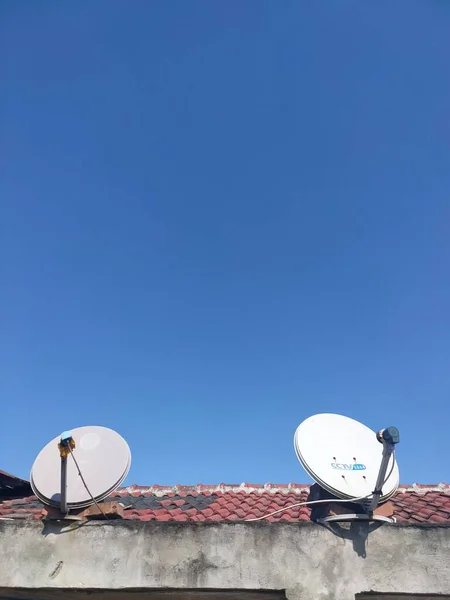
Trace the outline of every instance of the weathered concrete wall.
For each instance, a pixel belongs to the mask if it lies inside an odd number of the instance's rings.
[[[163,588],[275,590],[285,590],[289,600],[353,600],[356,593],[365,591],[450,594],[450,527],[407,527],[386,525],[369,534],[364,558],[362,529],[352,535],[353,539],[344,539],[319,526],[312,524],[188,524],[122,521],[78,523],[62,530],[55,524],[0,521],[0,588]]]

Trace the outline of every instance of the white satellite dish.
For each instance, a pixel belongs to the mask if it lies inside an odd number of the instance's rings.
[[[399,439],[398,429],[388,428],[377,433],[357,421],[344,416],[333,414],[319,414],[308,418],[299,425],[294,435],[294,446],[298,459],[306,471],[319,486],[337,498],[344,500],[359,502],[363,499],[370,503],[371,512],[381,502],[388,500],[396,491],[399,485],[399,470],[395,459],[394,448]]]
[[[38,455],[31,470],[30,482],[35,495],[44,503],[51,506],[61,507],[62,512],[67,512],[71,509],[83,508],[100,501],[112,494],[121,484],[128,474],[131,463],[131,453],[127,442],[116,432],[108,428],[96,426],[85,426],[64,433],[47,444]]]

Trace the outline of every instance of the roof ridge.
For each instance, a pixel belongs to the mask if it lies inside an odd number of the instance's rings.
[[[196,492],[200,493],[205,492],[255,492],[259,493],[276,492],[282,492],[286,493],[293,492],[300,493],[303,491],[309,491],[312,484],[301,484],[297,483],[279,484],[268,483],[262,484],[255,484],[244,482],[240,484],[228,484],[224,483],[214,484],[207,484],[185,485],[178,484],[174,485],[160,485],[140,486],[135,484],[120,488],[119,491],[131,493],[140,491],[146,493],[152,493],[156,495],[172,492]]]
[[[270,483],[262,484],[252,484],[245,482],[240,484],[213,484],[179,485],[162,485],[140,486],[135,484],[128,486],[121,487],[114,493],[122,495],[152,495],[157,497],[172,494],[186,494],[193,493],[195,494],[230,493],[283,494],[287,495],[293,493],[300,496],[302,493],[309,492],[312,484],[301,484],[297,483],[281,484],[274,484]],[[450,495],[450,483],[442,482],[438,484],[407,484],[400,485],[395,495],[412,494],[422,495],[430,492]],[[34,495],[29,495],[22,498],[22,500],[38,499]]]
[[[398,491],[399,493],[412,492],[418,493],[433,492],[450,493],[450,483],[441,482],[437,484],[422,484],[414,483],[411,485],[400,485]]]
[[[199,493],[206,492],[225,492],[268,493],[298,493],[309,491],[312,484],[301,484],[297,483],[279,484],[268,483],[262,484],[253,484],[244,482],[240,484],[230,484],[222,483],[218,484],[174,485],[160,485],[140,486],[135,484],[120,488],[119,491],[130,493],[134,493],[139,492],[149,494],[161,495],[169,493],[190,492],[195,492]],[[399,486],[398,493],[422,493],[431,492],[450,493],[450,484],[442,482],[438,484],[405,484]]]

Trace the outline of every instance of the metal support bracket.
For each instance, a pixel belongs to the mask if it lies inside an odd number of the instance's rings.
[[[382,523],[386,522],[391,523],[395,522],[395,518],[388,517],[380,515],[375,515],[374,512],[378,506],[382,495],[382,489],[390,475],[386,476],[387,471],[391,458],[394,460],[395,445],[399,442],[399,430],[392,426],[380,431],[376,434],[379,442],[383,444],[383,449],[382,458],[374,490],[371,499],[367,502],[361,501],[358,505],[366,511],[362,514],[340,514],[324,517],[318,520],[319,523],[359,521],[373,522],[377,521]]]

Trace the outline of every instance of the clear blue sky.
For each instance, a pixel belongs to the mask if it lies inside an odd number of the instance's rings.
[[[294,455],[292,437],[298,423],[314,412],[341,412],[377,428],[393,424],[402,431],[398,455],[403,483],[449,481],[450,307],[450,3],[444,0],[310,1],[287,0],[55,1],[2,1],[0,7],[0,139],[0,393],[0,468],[25,477],[40,447],[64,429],[86,424],[101,424],[118,430],[130,443],[134,459],[128,483],[153,484],[309,481]]]

